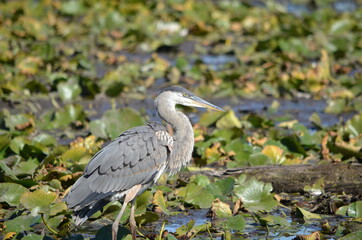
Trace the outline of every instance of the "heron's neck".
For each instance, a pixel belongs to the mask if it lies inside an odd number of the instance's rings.
[[[175,105],[170,103],[166,101],[157,101],[157,109],[160,117],[166,122],[172,126],[173,130],[173,134],[174,142],[171,155],[170,162],[170,170],[171,174],[177,172],[183,166],[189,163],[191,159],[194,143],[194,135],[192,126],[190,121],[186,115],[181,112],[176,110]]]

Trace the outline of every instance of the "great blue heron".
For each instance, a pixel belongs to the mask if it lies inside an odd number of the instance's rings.
[[[173,133],[169,132],[166,127],[159,123],[153,122],[127,130],[105,147],[95,154],[86,167],[83,174],[71,188],[65,198],[68,208],[74,209],[76,225],[80,225],[96,212],[112,201],[119,201],[123,203],[122,207],[112,226],[112,240],[116,240],[120,220],[129,202],[131,202],[130,224],[132,239],[136,239],[136,225],[134,213],[135,209],[134,202],[137,197],[156,182],[163,173],[174,174],[190,162],[194,144],[193,128],[187,116],[174,108],[178,104],[188,106],[205,108],[222,111],[222,109],[196,96],[191,92],[181,87],[173,86],[162,90],[155,100],[158,116],[172,127]]]

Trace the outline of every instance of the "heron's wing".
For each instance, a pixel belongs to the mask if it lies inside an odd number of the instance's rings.
[[[88,164],[85,169],[84,174],[73,186],[68,195],[66,200],[69,207],[81,206],[86,206],[92,202],[108,197],[116,193],[125,191],[136,185],[140,184],[144,185],[157,181],[166,166],[166,162],[172,148],[172,137],[168,134],[163,126],[152,123],[147,125],[138,127],[126,131],[95,155]]]

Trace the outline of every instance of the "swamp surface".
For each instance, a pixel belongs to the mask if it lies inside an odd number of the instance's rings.
[[[276,191],[273,180],[265,181],[241,173],[233,175],[210,174],[215,171],[262,166],[336,166],[347,164],[352,168],[360,167],[362,160],[362,11],[361,1],[310,1],[306,0],[284,1],[214,1],[174,0],[152,1],[39,1],[0,1],[0,239],[48,240],[55,239],[110,239],[110,226],[120,209],[121,203],[110,203],[79,228],[74,227],[71,212],[62,200],[72,184],[80,177],[85,166],[94,154],[123,131],[150,121],[159,121],[152,104],[159,90],[168,85],[181,85],[203,98],[225,109],[224,113],[182,108],[194,125],[195,145],[191,164],[176,176],[162,176],[157,185],[148,190],[137,199],[136,218],[140,239],[352,239],[362,239],[362,190],[344,191],[337,187],[341,179],[335,178],[335,189],[323,178],[307,182],[299,192]],[[129,239],[128,208],[122,220],[119,239]],[[350,186],[360,186],[362,179],[358,174]]]

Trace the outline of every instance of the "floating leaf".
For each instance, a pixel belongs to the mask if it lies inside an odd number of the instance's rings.
[[[28,231],[32,230],[32,225],[33,225],[40,222],[41,221],[40,216],[36,216],[36,217],[29,215],[24,215],[13,218],[15,219],[5,221],[6,229],[5,227],[4,233],[13,232],[17,232]]]
[[[79,15],[83,13],[86,9],[82,1],[70,0],[71,1],[66,1],[62,2],[60,10],[63,14],[72,15]]]
[[[306,151],[301,144],[300,140],[299,139],[296,135],[290,135],[292,136],[287,136],[282,139],[281,142],[281,143],[287,147],[289,151],[299,153],[305,155],[308,153]]]
[[[346,131],[355,136],[357,136],[362,133],[362,114],[359,114],[354,116],[346,122]]]
[[[272,163],[270,158],[266,155],[262,153],[255,153],[250,155],[248,162],[251,166],[256,166],[267,165]]]
[[[18,206],[20,203],[20,196],[29,190],[21,185],[14,183],[0,183],[0,202],[7,202],[9,205],[14,206]]]
[[[20,201],[26,208],[31,210],[31,215],[35,216],[40,213],[43,213],[49,211],[50,204],[54,202],[57,198],[58,197],[56,193],[50,192],[46,192],[42,190],[37,190],[33,192],[28,192],[22,195]]]
[[[223,218],[232,216],[232,213],[229,205],[223,202],[219,199],[217,198],[212,202],[211,211],[219,218]]]
[[[210,111],[203,113],[200,117],[199,124],[203,126],[207,127],[215,123],[219,118],[225,114],[224,112],[216,111]]]
[[[185,235],[194,227],[195,221],[196,220],[191,219],[187,224],[183,225],[176,230],[176,234],[179,236],[181,236]]]
[[[296,214],[297,216],[302,218],[306,221],[310,220],[311,219],[319,219],[322,217],[318,214],[312,213],[308,211],[303,209],[304,208],[297,207],[296,212]]]
[[[346,105],[347,103],[345,99],[333,99],[328,101],[328,105],[325,109],[326,114],[327,113],[334,114],[339,114],[346,110]]]
[[[340,240],[358,240],[362,239],[362,230],[358,231],[345,235],[347,236],[345,236],[338,239]]]
[[[158,189],[154,195],[153,204],[157,205],[165,214],[170,215],[170,211],[167,208],[167,204],[163,196],[163,192],[159,190]]]
[[[44,239],[44,235],[39,235],[32,233],[29,234],[22,238],[22,240],[42,240]]]
[[[260,223],[264,226],[273,226],[277,225],[282,226],[287,226],[289,227],[291,225],[289,221],[286,219],[278,216],[268,215],[263,217],[262,217],[259,219],[258,219]]]
[[[336,214],[343,215],[351,217],[356,217],[354,218],[362,217],[362,201],[358,201],[353,203],[352,203],[346,206],[343,206],[339,208],[336,212]]]
[[[324,181],[323,179],[319,179],[318,181],[311,186],[306,186],[302,189],[306,192],[308,192],[313,195],[318,196],[324,193]]]
[[[204,188],[195,184],[196,183],[190,183],[185,187],[183,187],[177,190],[177,194],[178,196],[183,198],[185,202],[198,206],[201,208],[210,208],[212,203],[214,199],[213,195],[210,193]]]
[[[33,116],[29,114],[18,114],[14,115],[10,115],[5,118],[5,123],[8,128],[12,131],[24,130],[28,128],[30,128],[35,125]]]
[[[97,232],[95,236],[95,240],[101,240],[108,239],[112,239],[112,225],[106,225],[108,226],[101,227]],[[125,227],[119,227],[117,237],[117,239],[124,239],[126,236],[130,234],[130,230]]]
[[[58,214],[62,212],[67,210],[68,209],[66,204],[63,202],[57,202],[55,203],[50,205],[50,211],[48,212],[49,214],[49,216],[53,216]]]
[[[235,215],[237,216],[233,216],[227,219],[225,223],[223,224],[225,228],[230,230],[231,231],[243,231],[246,225],[246,222],[243,216],[241,215]]]
[[[96,120],[96,122],[92,121],[90,124],[91,131],[93,135],[98,136],[97,134],[101,135],[98,137],[103,137],[104,131],[106,132],[108,136],[112,139],[116,138],[119,135],[124,131],[136,126],[144,124],[144,120],[139,113],[132,109],[128,108],[124,108],[117,110],[110,110],[106,111],[102,118],[100,120]],[[100,127],[104,130],[100,131],[99,132],[98,127]]]
[[[137,209],[136,210],[136,215],[143,213],[145,213],[148,206],[152,201],[153,196],[151,192],[149,191],[145,191],[144,193],[137,197],[136,202]]]
[[[57,85],[57,90],[58,88],[59,95],[63,102],[67,103],[73,101],[78,97],[81,92],[81,90],[80,86],[76,82],[69,80],[67,81],[69,82],[62,82]]]
[[[143,214],[139,215],[135,217],[136,222],[140,225],[142,225],[153,222],[157,221],[159,219],[159,215],[156,213],[147,211]]]
[[[227,129],[235,127],[237,128],[241,128],[241,123],[233,111],[230,110],[225,114],[218,120],[217,120],[216,124],[217,128],[223,129]]]
[[[254,179],[246,180],[245,176],[241,175],[238,179],[236,183],[237,184],[234,189],[234,192],[237,197],[239,197],[243,204],[243,207],[252,212],[261,211],[270,211],[277,206],[277,201],[273,197],[271,193],[272,189],[272,185],[269,183],[264,183]]]
[[[285,160],[286,159],[284,155],[284,150],[277,146],[273,145],[266,145],[262,151],[262,153],[269,157],[272,161],[273,164],[282,164]]]

